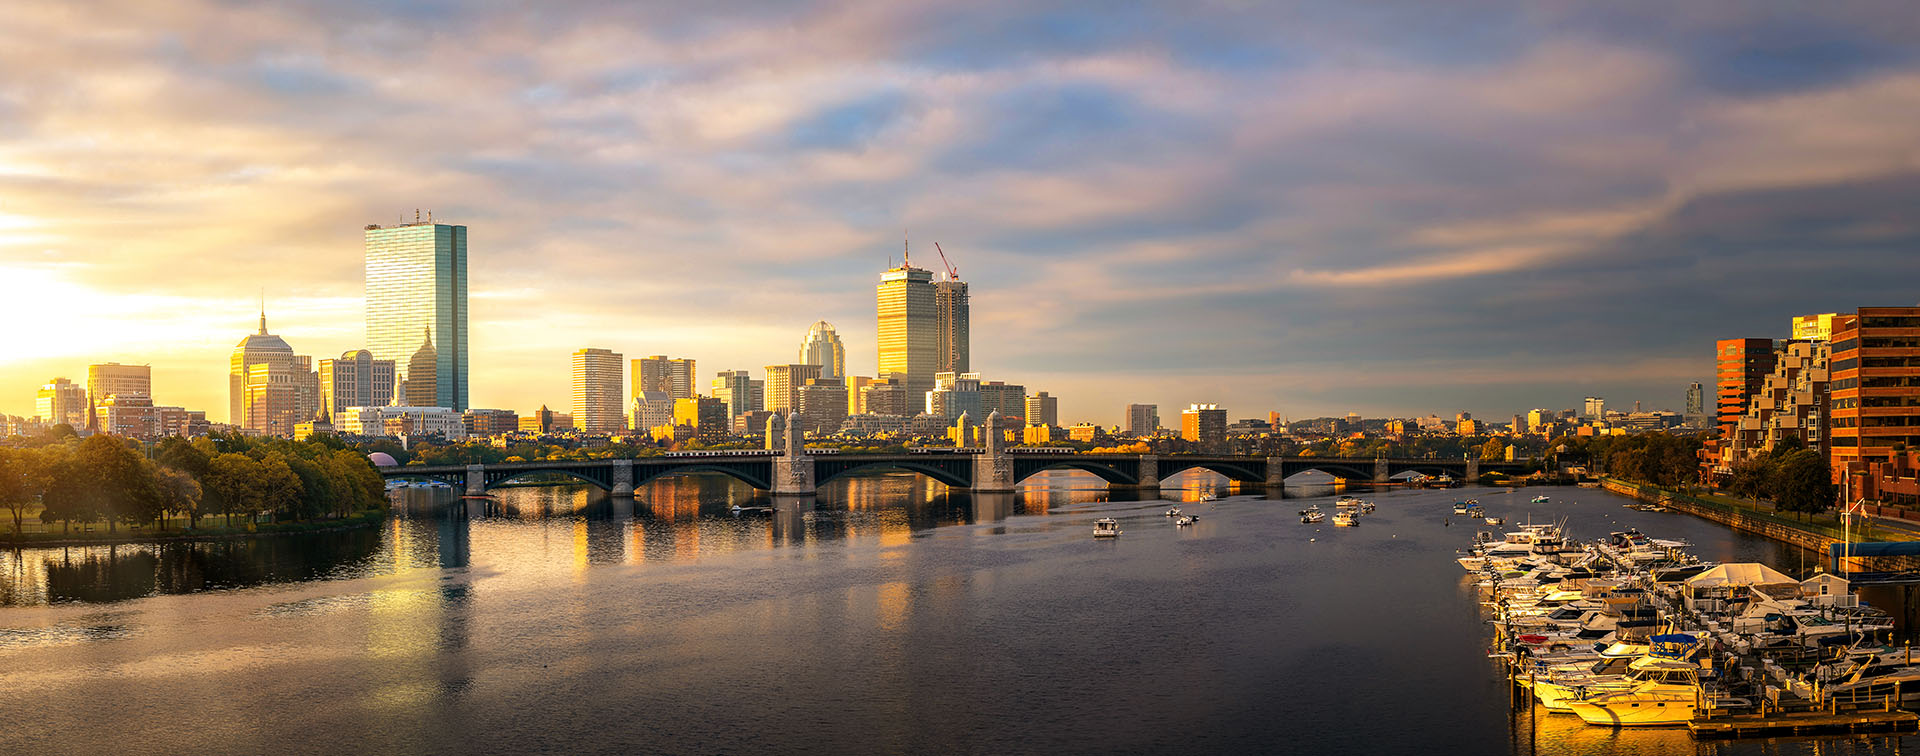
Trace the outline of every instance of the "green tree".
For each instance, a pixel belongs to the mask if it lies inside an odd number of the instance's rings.
[[[116,524],[121,521],[134,522],[148,520],[158,510],[152,475],[145,460],[117,437],[100,434],[88,438],[81,443],[76,453],[77,462],[84,469],[91,495],[95,498],[94,508],[106,519],[110,532],[116,530]]]
[[[203,487],[193,476],[183,470],[159,465],[154,472],[158,503],[162,514],[188,517],[189,527],[193,527],[197,522],[203,497]],[[161,519],[161,529],[165,530],[165,520]]]
[[[294,511],[300,503],[303,495],[303,489],[300,477],[293,471],[286,458],[276,452],[267,454],[260,462],[258,468],[258,479],[261,509],[254,511]]]
[[[209,475],[201,481],[212,507],[211,512],[225,516],[227,524],[231,527],[233,514],[258,511],[264,496],[259,477],[260,463],[244,454],[228,452],[219,454],[211,459]]]
[[[1802,449],[1786,454],[1774,468],[1769,482],[1778,508],[1787,511],[1813,513],[1825,511],[1833,506],[1838,494],[1827,460],[1816,450]]]
[[[1757,456],[1752,458],[1735,463],[1732,467],[1726,487],[1729,492],[1748,498],[1763,498],[1767,493],[1773,470],[1773,460],[1763,456]]]
[[[18,535],[22,532],[25,512],[38,500],[45,487],[44,465],[41,454],[34,450],[0,448],[0,505],[12,516],[14,533]]]
[[[1489,438],[1486,443],[1480,446],[1478,454],[1481,461],[1504,461],[1507,447],[1499,438]]]
[[[97,498],[86,482],[86,472],[76,459],[76,454],[64,446],[48,446],[41,449],[44,486],[41,497],[42,507],[40,518],[43,523],[61,522],[64,532],[69,532],[74,522],[86,523],[98,519]]]

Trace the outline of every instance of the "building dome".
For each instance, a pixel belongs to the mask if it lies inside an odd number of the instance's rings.
[[[368,459],[375,467],[394,467],[399,465],[396,459],[389,454],[384,452],[373,452],[368,455]]]

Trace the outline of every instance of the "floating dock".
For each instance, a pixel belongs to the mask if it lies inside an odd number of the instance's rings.
[[[1920,715],[1904,710],[1887,711],[1860,711],[1835,714],[1817,712],[1777,713],[1765,716],[1757,715],[1726,716],[1695,720],[1687,724],[1695,738],[1708,739],[1856,733],[1913,732],[1920,723]]]

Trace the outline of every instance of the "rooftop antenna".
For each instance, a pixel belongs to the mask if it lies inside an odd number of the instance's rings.
[[[415,215],[415,221],[417,224],[420,220],[420,209],[416,208]]]
[[[910,246],[908,242],[908,233],[903,230],[903,267],[910,267]]]
[[[259,292],[260,311],[259,320],[259,335],[267,335],[266,319],[264,313],[264,287],[262,287]]]

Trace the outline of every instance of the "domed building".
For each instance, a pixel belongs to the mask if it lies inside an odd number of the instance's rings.
[[[259,331],[244,338],[237,344],[230,358],[230,423],[266,435],[289,437],[293,435],[295,425],[312,416],[318,409],[319,388],[311,357],[297,354],[281,337],[268,332],[263,309],[259,323]]]
[[[409,359],[404,384],[404,404],[408,406],[425,407],[439,406],[438,356],[430,328],[425,331],[424,342]]]
[[[843,379],[847,377],[845,348],[833,324],[823,320],[812,325],[799,351],[798,364],[821,365],[820,379]]]

